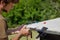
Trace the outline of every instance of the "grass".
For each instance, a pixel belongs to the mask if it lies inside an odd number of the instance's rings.
[[[28,37],[28,40],[35,40],[37,35],[39,34],[35,31],[32,31],[33,38]],[[10,40],[16,35],[12,35],[8,36],[9,38],[9,40]],[[27,40],[27,37],[23,37],[19,40]]]

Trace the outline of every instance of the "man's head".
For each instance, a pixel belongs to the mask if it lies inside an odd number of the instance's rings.
[[[0,7],[1,11],[3,9],[3,10],[7,12],[11,9],[13,8],[14,4],[18,3],[20,1],[18,0],[0,0],[0,6],[3,6],[2,7],[2,8]]]

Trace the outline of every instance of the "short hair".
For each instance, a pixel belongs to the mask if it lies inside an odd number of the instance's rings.
[[[18,0],[0,0],[0,3],[2,1],[7,4],[8,3],[12,2],[13,3],[18,3],[20,1]]]

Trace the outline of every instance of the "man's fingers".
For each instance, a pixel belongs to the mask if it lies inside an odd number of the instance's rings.
[[[26,25],[25,26],[24,24],[23,29],[26,29]]]
[[[33,32],[29,31],[28,36],[32,38],[32,33]]]
[[[24,30],[25,35],[29,35],[30,31],[29,33],[29,29],[24,29],[25,31]]]
[[[22,33],[22,35],[26,36],[30,35],[30,29],[26,28],[26,25],[23,25],[22,30],[21,28],[20,33]]]
[[[27,29],[28,32],[30,29]]]

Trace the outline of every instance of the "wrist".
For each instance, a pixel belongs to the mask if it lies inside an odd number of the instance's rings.
[[[14,40],[18,40],[22,37],[20,33],[19,34],[15,34],[17,35],[13,38],[11,39]]]
[[[21,32],[20,34],[19,32],[18,37],[21,38],[22,36]]]

